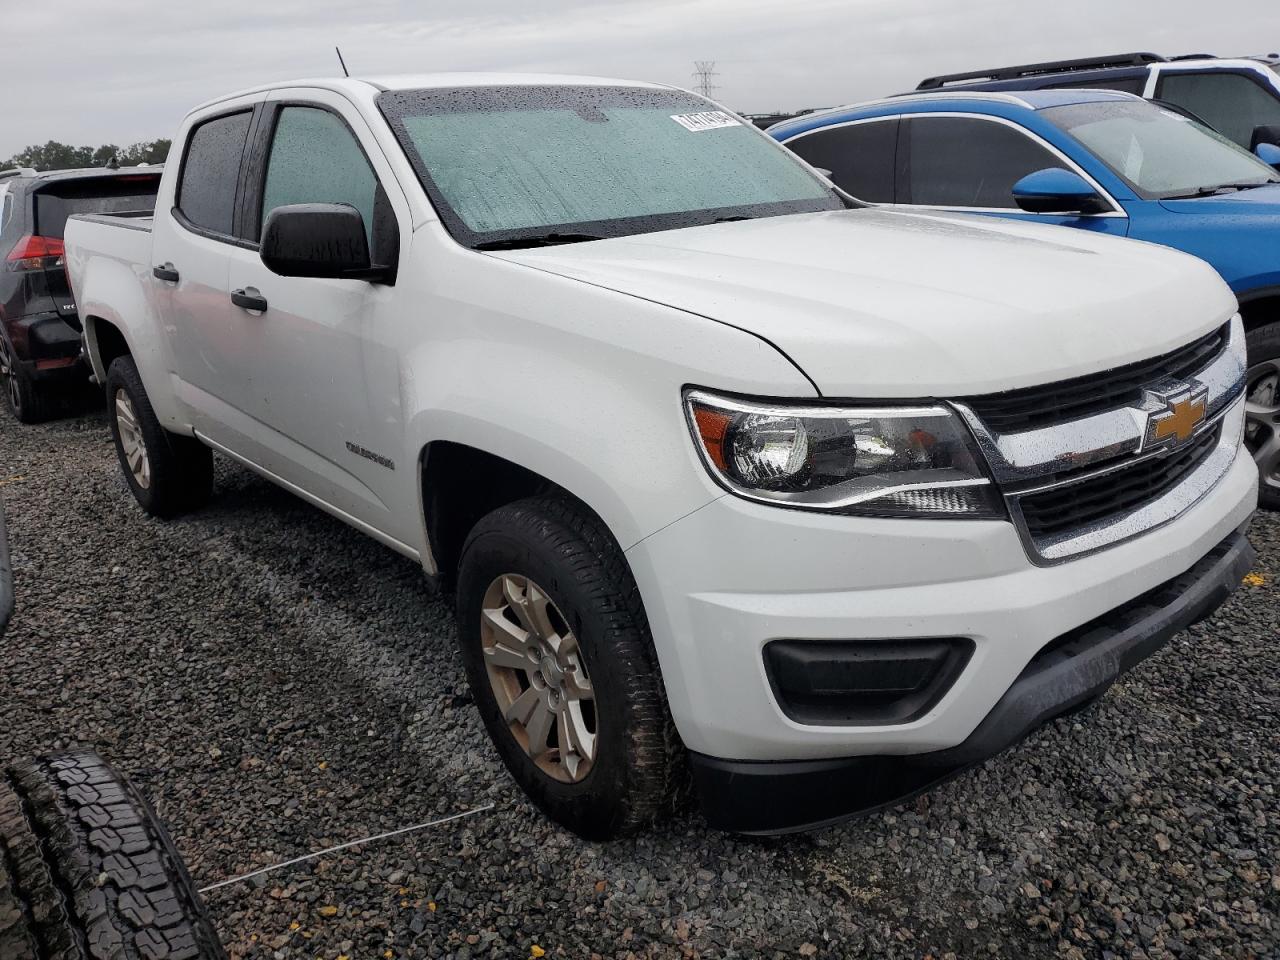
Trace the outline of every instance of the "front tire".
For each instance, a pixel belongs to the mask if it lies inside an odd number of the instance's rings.
[[[525,793],[548,817],[587,839],[606,840],[634,833],[672,806],[683,767],[683,752],[673,729],[647,623],[636,584],[618,546],[596,518],[580,507],[563,499],[546,496],[506,505],[483,518],[468,536],[459,565],[457,604],[461,653],[477,706],[500,756]]]
[[[212,452],[194,437],[186,437],[166,431],[158,421],[132,358],[123,355],[111,363],[106,382],[107,409],[111,432],[126,481],[135,498],[148,514],[165,519],[203,505],[211,497],[213,477]]]
[[[1248,352],[1247,395],[1245,442],[1258,465],[1260,477],[1259,506],[1265,509],[1280,510],[1280,322],[1255,328],[1248,333]]]

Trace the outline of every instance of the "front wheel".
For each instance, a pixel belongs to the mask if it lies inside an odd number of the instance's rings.
[[[159,517],[170,517],[203,504],[211,496],[213,476],[212,452],[196,439],[172,433],[164,429],[158,421],[132,358],[124,355],[111,363],[106,382],[107,409],[111,432],[126,481],[135,498],[147,513]]]
[[[1260,477],[1259,505],[1265,509],[1280,510],[1280,323],[1274,323],[1251,330],[1248,336],[1248,360],[1245,441],[1258,466]]]
[[[619,548],[597,519],[572,502],[552,497],[524,500],[498,509],[480,521],[467,539],[459,565],[457,610],[462,657],[478,708],[500,756],[525,793],[547,816],[587,839],[613,839],[644,827],[672,804],[683,763],[682,750],[675,735],[638,590]]]

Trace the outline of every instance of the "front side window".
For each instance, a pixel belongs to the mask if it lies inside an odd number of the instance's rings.
[[[662,88],[526,86],[414,90],[383,93],[377,100],[449,231],[464,244],[489,247],[631,235],[735,219],[843,208],[839,197],[784,150],[746,123],[691,94]]]
[[[831,171],[831,180],[856,199],[871,203],[892,203],[894,199],[894,176],[898,126],[897,118],[866,121],[814,130],[787,142],[786,146],[815,167]]]
[[[355,136],[338,116],[319,107],[285,106],[279,113],[272,141],[263,191],[261,223],[275,207],[305,203],[344,203],[355,207],[362,215],[371,249],[378,187],[378,181]]]
[[[1066,167],[1058,157],[1019,129],[994,121],[965,117],[935,117],[919,115],[904,120],[898,154],[899,203],[933,206],[1017,209],[1011,190],[1018,180],[1038,170]]]
[[[1045,109],[1042,115],[1079,141],[1145,199],[1163,199],[1214,192],[1218,188],[1239,188],[1277,181],[1275,170],[1225,137],[1189,117],[1146,101],[1127,100],[1073,104]]]
[[[232,235],[237,186],[243,153],[252,115],[250,110],[205,121],[195,128],[189,139],[178,191],[177,207],[189,222],[199,228],[226,235]]]
[[[1171,72],[1161,75],[1158,97],[1183,108],[1202,118],[1218,131],[1239,145],[1250,148],[1255,127],[1280,125],[1280,99],[1248,76],[1231,73],[1190,73]]]

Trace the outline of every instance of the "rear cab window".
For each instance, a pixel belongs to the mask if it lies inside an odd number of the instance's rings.
[[[188,224],[198,230],[229,237],[233,236],[241,162],[253,114],[252,108],[202,121],[189,136],[178,186],[176,208]]]

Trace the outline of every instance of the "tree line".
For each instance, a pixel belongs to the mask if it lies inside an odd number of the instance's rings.
[[[109,143],[98,147],[68,145],[52,140],[42,145],[30,145],[1,164],[0,168],[27,167],[40,171],[105,166],[111,163],[113,159],[121,166],[131,166],[143,163],[151,164],[160,163],[166,159],[171,143],[168,138],[132,144],[124,147]]]

